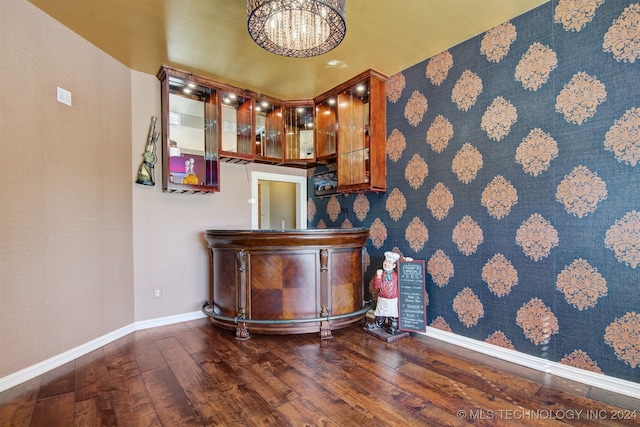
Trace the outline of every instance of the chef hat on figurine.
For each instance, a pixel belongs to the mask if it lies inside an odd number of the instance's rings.
[[[395,264],[399,260],[400,256],[399,254],[394,252],[388,251],[384,252],[385,260],[387,260],[392,262]]]

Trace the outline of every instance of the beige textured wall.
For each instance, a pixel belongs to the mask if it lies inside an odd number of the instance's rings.
[[[199,311],[202,305],[209,297],[209,255],[203,232],[208,229],[251,229],[251,171],[293,175],[306,175],[306,170],[257,164],[242,165],[221,163],[221,192],[212,194],[187,194],[163,193],[161,177],[162,166],[160,158],[155,167],[155,187],[133,184],[133,221],[135,301],[135,318],[137,322]],[[132,155],[131,174],[133,183],[141,161],[151,116],[160,115],[160,84],[157,77],[132,71]],[[162,288],[162,299],[154,299],[152,290],[157,287]]]
[[[0,0],[0,75],[3,81],[3,93],[0,99],[0,167],[3,180],[0,190],[0,379],[136,322],[195,312],[209,296],[209,257],[202,231],[211,228],[251,228],[251,171],[305,176],[304,170],[264,165],[221,165],[221,193],[206,195],[171,194],[161,192],[161,162],[156,163],[154,188],[135,184],[151,116],[160,114],[159,83],[155,76],[131,71],[24,0]],[[56,102],[56,85],[72,91],[72,108]],[[153,299],[153,287],[163,288],[163,299]]]
[[[131,157],[131,71],[52,19],[24,0],[2,0],[0,11],[0,73],[3,89],[0,99],[0,166],[2,181],[0,190],[0,377],[56,355],[129,324],[133,321],[133,275],[130,161]],[[56,101],[56,85],[71,91],[73,105],[69,107]]]

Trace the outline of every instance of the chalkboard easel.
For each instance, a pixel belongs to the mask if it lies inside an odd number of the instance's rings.
[[[420,332],[426,332],[426,298],[424,268],[425,270],[425,260],[414,260],[408,261],[402,260],[398,262],[398,270],[399,296],[398,300],[399,330],[403,331]]]

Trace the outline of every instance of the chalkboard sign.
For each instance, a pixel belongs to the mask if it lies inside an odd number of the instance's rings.
[[[415,260],[411,261],[398,261],[399,294],[398,303],[399,325],[399,329],[405,331],[426,332],[425,282],[424,272],[425,264],[424,260]]]

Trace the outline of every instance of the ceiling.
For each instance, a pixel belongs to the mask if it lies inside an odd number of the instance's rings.
[[[222,82],[285,100],[312,98],[334,87],[371,67],[389,76],[417,63],[544,3],[549,0],[346,0],[347,33],[341,45],[326,54],[311,58],[286,58],[267,52],[254,43],[247,31],[246,0],[28,0],[34,5],[131,69],[154,75],[164,65],[206,76]]]

